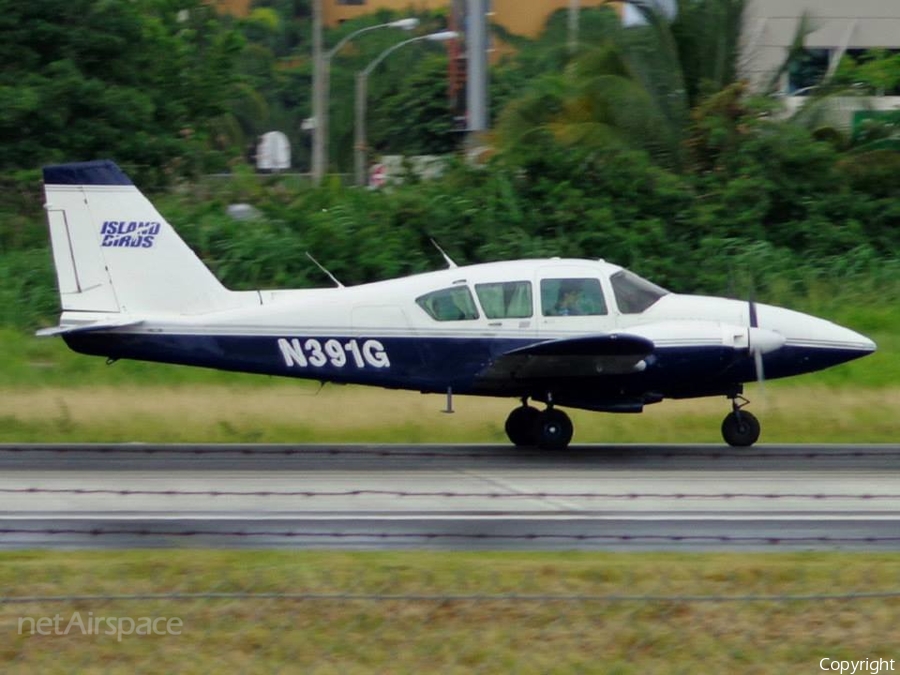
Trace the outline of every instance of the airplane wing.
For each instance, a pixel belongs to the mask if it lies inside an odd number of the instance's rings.
[[[143,320],[125,319],[120,318],[118,319],[113,319],[94,321],[83,323],[63,325],[41,329],[36,332],[36,336],[43,337],[81,332],[104,330],[138,325],[143,323]]]
[[[651,340],[639,336],[624,334],[608,334],[604,335],[551,340],[508,351],[493,360],[478,376],[484,379],[526,379],[552,377],[585,377],[640,372],[645,366],[644,359],[654,351],[655,346]]]

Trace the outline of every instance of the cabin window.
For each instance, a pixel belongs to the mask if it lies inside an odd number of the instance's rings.
[[[479,316],[471,293],[467,286],[456,286],[449,288],[443,289],[426,294],[416,299],[416,303],[432,318],[438,321],[476,320]]]
[[[608,311],[600,282],[595,278],[558,278],[556,279],[542,279],[541,284],[541,294],[542,312],[544,316],[585,316],[606,315]]]
[[[525,281],[514,281],[512,282],[484,283],[475,285],[475,289],[482,308],[487,318],[492,319],[527,318],[533,315],[531,282]]]
[[[621,270],[611,276],[610,280],[618,307],[619,311],[624,314],[636,314],[641,313],[654,304],[662,297],[670,292],[627,270]]]

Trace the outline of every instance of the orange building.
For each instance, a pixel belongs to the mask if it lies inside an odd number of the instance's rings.
[[[207,0],[207,4],[213,5],[219,12],[233,15],[239,17],[245,17],[249,14],[253,0]]]
[[[452,0],[323,0],[323,18],[325,25],[332,27],[344,21],[351,19],[383,9],[388,9],[402,13],[426,10],[449,9]]]
[[[512,33],[534,37],[540,33],[550,15],[557,10],[569,7],[570,0],[492,0],[492,21],[504,27]],[[450,9],[451,0],[323,0],[323,12],[325,25],[333,26],[343,21],[381,9],[390,9],[400,12],[408,10],[434,10],[443,8]],[[579,0],[579,5],[584,8],[604,5],[609,0]]]
[[[533,37],[540,33],[550,15],[557,10],[567,8],[571,0],[493,0],[491,20],[515,34]],[[453,0],[323,0],[323,18],[325,25],[332,27],[344,21],[382,9],[390,9],[398,12],[424,10],[449,9]],[[210,0],[219,10],[239,16],[247,16],[253,0]],[[581,8],[595,7],[605,4],[611,0],[578,0]]]

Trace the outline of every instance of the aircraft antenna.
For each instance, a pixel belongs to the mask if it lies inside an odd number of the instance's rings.
[[[457,268],[458,266],[441,247],[434,238],[430,238],[430,241],[439,252],[447,263],[449,269]]]
[[[344,289],[344,285],[331,273],[322,265],[308,252],[306,252],[306,256],[323,272],[339,287]]]

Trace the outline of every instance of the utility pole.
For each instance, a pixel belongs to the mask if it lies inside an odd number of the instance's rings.
[[[579,24],[580,0],[569,0],[568,17],[568,50],[570,55],[575,53],[577,49],[579,37]]]
[[[362,187],[368,184],[366,112],[367,108],[367,84],[369,69],[356,73],[355,86],[354,164],[355,185]]]
[[[323,21],[322,0],[313,0],[312,4],[313,22],[313,110],[312,115],[314,124],[313,129],[312,165],[311,170],[313,182],[316,186],[320,184],[326,170],[324,159],[325,135],[328,131],[325,127],[324,94],[325,83],[323,49]]]
[[[363,27],[345,36],[330,50],[326,52],[323,39],[322,0],[314,0],[313,31],[314,70],[313,89],[313,166],[312,171],[314,183],[319,185],[329,166],[328,159],[331,61],[344,45],[354,38],[364,33],[383,28],[397,28],[409,31],[419,26],[419,18],[411,17]]]
[[[475,136],[488,129],[487,80],[487,52],[488,48],[487,27],[487,0],[468,0],[467,9],[466,33],[467,57],[467,144],[471,150],[476,144]]]

